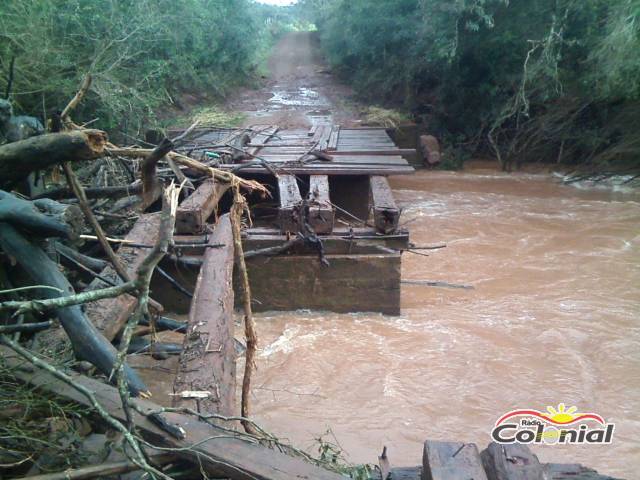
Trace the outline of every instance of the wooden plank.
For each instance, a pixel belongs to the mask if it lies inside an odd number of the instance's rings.
[[[335,210],[331,204],[330,200],[329,183],[327,175],[311,175],[310,177],[309,196],[308,194],[309,205],[308,222],[314,230],[316,234],[329,234],[333,229],[334,224]]]
[[[327,150],[330,151],[335,151],[337,148],[340,131],[340,126],[338,125],[334,125],[331,130],[327,146]]]
[[[314,167],[318,166],[330,168],[346,168],[362,166],[371,166],[372,168],[383,167],[408,166],[408,162],[400,156],[391,156],[377,155],[365,156],[339,155],[333,156],[332,162],[314,162],[309,165]],[[295,162],[304,152],[300,150],[296,153],[292,154],[288,152],[277,152],[268,148],[268,151],[263,152],[261,156],[268,162],[276,164],[287,162]],[[285,168],[289,169],[290,165],[285,164]],[[296,164],[294,163],[292,168],[296,168]]]
[[[545,480],[544,474],[544,470],[538,459],[530,450],[526,445],[514,443],[515,444],[500,445],[495,442],[491,442],[487,448],[481,452],[481,458],[488,480]]]
[[[113,340],[121,329],[133,311],[137,303],[137,299],[130,295],[122,295],[117,297],[104,299],[94,302],[86,303],[85,312],[87,316],[101,333],[109,340]],[[124,239],[137,244],[153,245],[158,237],[160,225],[160,213],[142,214]],[[130,276],[134,277],[138,268],[148,253],[149,249],[143,248],[130,247],[123,244],[118,250],[117,255],[123,265]],[[113,267],[109,266],[102,271],[100,275],[118,284],[119,278]],[[91,290],[105,287],[104,283],[97,279],[89,285],[88,289]]]
[[[373,236],[359,239],[347,236],[341,237],[333,235],[323,235],[322,239],[325,252],[327,254],[350,255],[392,253],[398,250],[406,250],[408,247],[408,234],[386,239],[378,239]],[[256,250],[265,248],[282,246],[287,240],[287,235],[252,235],[242,240],[246,251]],[[294,247],[290,251],[290,253],[311,255],[317,254],[317,250],[311,246],[302,244]]]
[[[423,455],[423,461],[422,480],[467,480],[471,479],[476,480],[487,480],[476,444],[470,443],[431,441],[427,440],[424,444]]]
[[[175,448],[175,455],[201,465],[207,473],[237,480],[297,480],[306,479],[329,480],[345,480],[342,476],[306,462],[298,457],[291,457],[261,445],[236,436],[228,429],[224,429],[207,424],[190,415],[168,412],[162,414],[162,418],[168,423],[182,428],[186,433],[186,439],[176,439],[139,412],[147,413],[161,411],[160,406],[147,400],[132,398],[137,408],[131,409],[132,417],[138,433],[155,446]],[[1,352],[4,360],[17,379],[44,391],[92,410],[93,406],[86,396],[44,371],[36,369],[4,347]],[[104,409],[112,416],[122,422],[127,422],[119,394],[115,388],[71,371],[67,373],[74,382],[93,392]]]
[[[344,155],[355,156],[394,156],[411,155],[416,154],[416,149],[400,149],[396,147],[390,149],[370,149],[359,149],[355,150],[347,149],[342,149],[332,152],[331,156],[340,156]]]
[[[278,184],[280,205],[278,213],[278,222],[281,232],[298,232],[298,213],[302,200],[296,178],[292,175],[278,175]]]
[[[188,197],[180,204],[177,210],[176,215],[175,229],[177,233],[184,234],[196,234],[204,232],[207,220],[215,211],[220,200],[229,187],[229,184],[224,184],[217,182],[213,179],[209,178],[204,180],[200,186]]]
[[[341,165],[334,165],[333,162],[322,162],[324,163],[309,164],[297,166],[286,165],[287,172],[293,175],[310,175],[314,174],[335,175],[402,175],[415,173],[414,168],[408,165],[349,165],[345,164]],[[269,171],[260,166],[255,166],[241,169],[243,174],[253,173],[258,174],[269,174]],[[226,169],[232,169],[234,165],[220,165],[219,168]]]
[[[268,142],[279,130],[279,126],[273,125],[265,129],[263,129],[258,132],[251,132],[250,136],[252,143],[260,144],[264,144]],[[263,146],[258,146],[256,147],[249,148],[245,151],[251,156],[256,156]]]
[[[318,128],[317,133],[316,131],[316,136],[313,137],[315,142],[317,140],[317,149],[321,151],[327,150],[330,136],[331,132],[331,127],[327,125]]]
[[[321,266],[317,253],[309,255],[284,255],[272,257],[255,257],[247,260],[252,297],[256,300],[255,311],[308,309],[330,311],[341,313],[356,312],[378,312],[390,315],[400,315],[400,280],[401,260],[400,253],[357,255],[326,255],[326,259],[331,263],[329,267]],[[233,284],[237,286],[237,277]]]
[[[374,224],[379,231],[386,234],[393,232],[397,229],[400,215],[400,211],[396,205],[390,186],[386,177],[378,176],[370,176],[370,188],[371,202],[374,218]]]
[[[233,239],[229,213],[220,218],[209,240],[209,245],[224,244],[223,248],[207,248],[203,258],[203,264],[199,272],[189,314],[188,329],[185,336],[174,386],[174,395],[186,391],[209,392],[207,397],[198,399],[174,397],[173,406],[178,407],[187,407],[202,413],[216,413],[226,416],[235,415],[235,369],[234,324],[233,264],[234,260]]]

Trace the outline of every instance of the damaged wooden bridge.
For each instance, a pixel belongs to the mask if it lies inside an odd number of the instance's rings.
[[[73,220],[81,211],[70,205],[25,200],[4,192],[0,196],[4,206],[0,247],[36,284],[56,287],[47,300],[53,308],[79,358],[95,366],[107,379],[111,376],[118,342],[123,353],[149,352],[159,362],[176,353],[180,357],[172,369],[162,366],[166,400],[163,405],[144,399],[158,370],[136,371],[134,355],[127,356],[124,375],[135,398],[127,398],[122,389],[74,370],[59,370],[1,333],[0,359],[14,380],[92,411],[108,424],[129,433],[128,423],[142,441],[138,460],[83,467],[29,478],[99,478],[149,467],[139,463],[142,457],[158,468],[182,469],[193,477],[282,480],[345,478],[343,467],[317,460],[263,433],[242,433],[235,428],[238,422],[254,424],[237,417],[236,358],[241,352],[234,337],[235,263],[242,264],[236,218],[232,223],[230,187],[244,183],[260,187],[247,192],[248,219],[241,235],[256,309],[308,308],[339,311],[377,311],[396,315],[400,310],[400,257],[409,246],[408,232],[400,227],[400,214],[386,176],[414,171],[401,156],[413,151],[397,148],[383,129],[346,129],[324,124],[308,130],[279,130],[277,126],[256,126],[242,130],[192,129],[182,135],[180,167],[173,159],[179,154],[169,148],[160,156],[158,149],[175,141],[164,140],[152,151],[135,148],[119,150],[144,159],[164,160],[160,169],[151,168],[154,181],[166,173],[173,200],[154,213],[154,183],[143,180],[141,213],[124,239],[110,239],[121,245],[111,261],[90,257],[53,240],[49,247],[93,278],[81,303],[56,304],[74,289],[53,260],[25,236],[37,225],[47,225],[46,237],[77,239]],[[481,453],[473,443],[425,441],[421,466],[393,469],[384,449],[377,470],[368,472],[370,480],[442,480],[463,479],[488,480],[547,479],[602,480],[609,478],[576,464],[543,464],[524,446],[491,444]],[[118,280],[141,275],[147,261],[162,258],[151,281],[150,312],[142,314],[131,343],[123,342],[123,328],[141,304],[133,295],[147,291]],[[43,340],[64,344],[63,329],[50,331],[54,321],[34,322],[39,351],[48,352]],[[177,208],[174,228],[172,214],[179,191],[173,180],[194,186]],[[168,344],[155,339],[165,329],[182,336],[180,344]],[[106,282],[120,293],[103,296],[92,295]],[[189,314],[186,322],[163,317],[164,313]],[[228,183],[217,182],[221,175]]]
[[[387,179],[389,175],[411,174],[414,170],[403,156],[416,154],[414,149],[398,149],[384,128],[344,128],[334,125],[316,125],[309,129],[280,129],[274,125],[255,125],[250,128],[227,131],[216,129],[195,129],[179,150],[216,168],[228,170],[242,177],[257,180],[269,187],[272,199],[249,198],[252,224],[242,232],[255,310],[292,310],[304,308],[342,312],[368,311],[396,315],[400,313],[400,275],[401,253],[409,246],[409,233],[399,225],[400,213]],[[225,198],[225,189],[211,179],[202,183],[180,206],[177,217],[177,231],[193,242],[206,242],[211,216],[230,203]],[[202,255],[202,250],[190,254]]]

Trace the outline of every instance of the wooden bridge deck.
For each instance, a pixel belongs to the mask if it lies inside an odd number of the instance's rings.
[[[244,145],[248,160],[242,162],[220,163],[219,168],[234,170],[240,168],[243,173],[269,173],[268,169],[257,162],[251,162],[251,158],[266,162],[276,168],[284,169],[290,174],[361,175],[389,175],[410,174],[415,171],[402,156],[415,154],[415,149],[401,149],[396,146],[384,128],[342,128],[336,125],[317,126],[310,129],[280,129],[276,126],[262,125],[255,125],[248,129],[241,129],[229,132],[209,131],[202,131],[193,135],[190,141],[182,149],[196,155],[211,150],[212,146],[233,148],[234,141],[247,133],[250,143]],[[332,158],[323,160],[313,156],[312,151],[323,152]]]

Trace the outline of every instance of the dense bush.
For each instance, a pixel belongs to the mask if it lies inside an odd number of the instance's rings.
[[[259,17],[251,0],[64,0],[3,0],[0,5],[0,68],[5,78],[8,74],[10,59],[15,56],[15,73],[11,97],[18,110],[41,116],[43,109],[49,112],[63,107],[76,91],[85,72],[91,71],[94,81],[90,94],[75,117],[88,120],[98,117],[98,126],[134,131],[146,120],[154,118],[154,109],[171,102],[182,91],[205,91],[211,94],[223,94],[233,87],[251,78],[264,50],[261,45],[269,41],[265,18]]]
[[[603,168],[610,165],[639,167],[640,137],[638,121],[640,117],[640,0],[395,0],[382,2],[375,0],[303,0],[302,4],[318,26],[327,55],[334,67],[366,97],[394,104],[403,104],[426,123],[429,130],[477,152],[495,154],[508,169],[513,162],[544,159],[569,163],[591,163]]]

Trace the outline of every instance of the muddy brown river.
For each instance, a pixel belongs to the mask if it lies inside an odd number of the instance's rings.
[[[640,196],[611,189],[565,187],[549,176],[529,174],[503,175],[490,170],[463,173],[422,171],[412,176],[394,179],[393,186],[413,242],[420,245],[444,242],[448,248],[429,252],[429,257],[403,254],[403,278],[473,284],[474,290],[402,285],[402,316],[303,312],[258,315],[260,343],[253,409],[256,419],[267,428],[301,446],[313,449],[315,439],[330,429],[352,462],[372,462],[385,444],[395,467],[420,464],[422,442],[427,438],[478,443],[482,449],[490,440],[489,433],[499,415],[515,408],[543,409],[561,402],[600,415],[617,426],[611,446],[544,446],[533,449],[544,462],[581,462],[608,474],[636,478],[640,459]]]

